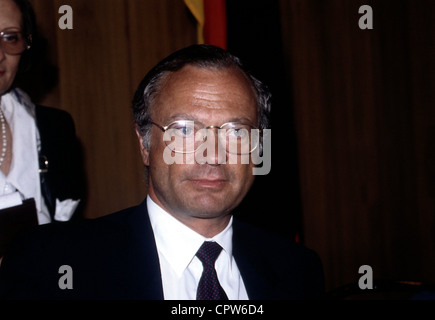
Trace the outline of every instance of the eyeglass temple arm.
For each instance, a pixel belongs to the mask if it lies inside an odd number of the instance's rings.
[[[152,121],[150,121],[150,123],[156,126],[164,132],[166,132],[167,126],[166,128]]]

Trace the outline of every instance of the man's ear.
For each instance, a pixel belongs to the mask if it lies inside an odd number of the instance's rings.
[[[147,150],[144,146],[143,142],[143,138],[138,129],[138,127],[139,126],[135,125],[135,129],[137,137],[138,137],[142,159],[145,166],[149,166],[149,150]]]

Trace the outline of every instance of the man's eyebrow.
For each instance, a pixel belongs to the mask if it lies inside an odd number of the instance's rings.
[[[233,117],[235,118],[231,118],[227,121],[225,122],[234,122],[246,124],[254,125],[254,123],[250,118],[244,117]]]
[[[174,121],[180,120],[184,120],[197,121],[197,119],[191,115],[186,113],[177,113],[175,114],[170,116],[164,119],[168,122],[168,123]]]

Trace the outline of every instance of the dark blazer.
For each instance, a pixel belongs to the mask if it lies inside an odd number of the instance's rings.
[[[35,110],[36,112],[36,122],[40,135],[41,140],[40,163],[40,169],[47,169],[47,172],[41,172],[41,190],[49,210],[52,217],[54,216],[56,199],[62,200],[69,199],[81,199],[83,205],[86,189],[86,184],[81,145],[77,139],[73,120],[69,113],[59,109],[51,108],[37,105]],[[48,168],[45,167],[45,161],[48,161]]]
[[[32,299],[163,299],[161,276],[157,250],[145,202],[137,206],[93,220],[40,226],[17,241],[6,255],[0,269],[0,298],[18,299]],[[253,227],[234,219],[233,228],[233,253],[245,284],[250,299],[308,299],[319,298],[323,292],[323,274],[321,264],[316,254],[300,245],[285,241],[279,237]],[[59,268],[65,264],[72,268],[73,289],[60,290],[58,282],[64,273],[59,273]]]

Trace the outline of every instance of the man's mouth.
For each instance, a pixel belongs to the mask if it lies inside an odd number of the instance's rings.
[[[223,179],[200,178],[196,179],[192,179],[190,180],[194,185],[199,187],[202,188],[216,189],[220,188],[225,184],[227,183],[227,180]]]

